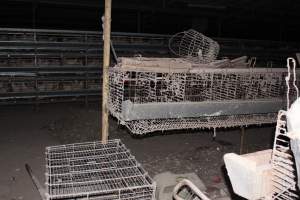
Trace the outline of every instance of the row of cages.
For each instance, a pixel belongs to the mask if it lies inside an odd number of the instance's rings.
[[[34,92],[61,91],[67,91],[90,90],[100,90],[101,85],[99,77],[94,77],[84,78],[80,77],[76,78],[72,77],[71,78],[65,77],[60,80],[58,78],[52,80],[48,78],[28,79],[25,80],[21,78],[15,78],[14,80],[8,79],[2,80],[0,84],[0,93],[4,96],[10,96],[16,93],[30,93]]]
[[[42,43],[65,44],[80,44],[97,45],[103,41],[102,32],[92,31],[80,31],[58,30],[30,29],[14,29],[0,28],[0,42],[33,42],[36,44]],[[112,40],[120,44],[126,44],[130,43],[139,44],[155,44],[164,45],[168,44],[169,35],[151,34],[125,33],[116,32],[112,32]]]
[[[117,96],[124,101],[129,100],[134,103],[167,102],[175,102],[188,101],[192,102],[207,101],[238,100],[246,100],[269,99],[275,98],[280,99],[284,98],[286,86],[285,77],[287,73],[285,69],[271,70],[269,71],[251,72],[251,70],[245,69],[241,72],[238,70],[231,72],[226,72],[226,69],[214,70],[211,71],[207,70],[200,73],[165,73],[147,72],[123,71],[117,68],[111,68],[110,73],[111,95]],[[299,77],[296,84],[300,85]]]
[[[57,55],[45,54],[26,54],[28,55],[15,54],[7,56],[8,55],[0,55],[0,68],[7,67],[19,67],[21,68],[32,67],[49,66],[47,67],[56,66],[62,66],[60,67],[67,66],[96,66],[100,67],[102,63],[101,56],[97,55],[87,54],[82,54],[78,53],[80,54],[61,54]]]
[[[5,104],[18,104],[39,102],[42,103],[72,101],[83,101],[99,99],[102,86],[102,33],[94,31],[43,30],[31,29],[8,29],[0,28],[0,76],[1,80],[0,85],[0,105]],[[116,46],[118,55],[131,55],[138,54],[142,52],[146,54],[154,54],[159,47],[167,49],[168,36],[162,35],[113,33],[112,40]],[[139,45],[139,51],[136,51],[131,44]],[[168,52],[163,50],[162,53]]]
[[[100,100],[99,99],[101,88],[100,80],[95,79],[93,80],[63,80],[57,81],[40,80],[36,81],[16,82],[18,81],[10,82],[5,82],[0,84],[0,88],[2,88],[0,91],[0,105],[21,104],[47,103],[61,102],[80,101],[78,102],[84,101],[86,104],[90,101]]]
[[[57,98],[64,97],[67,92],[70,95],[75,94],[74,91],[84,91],[73,96],[79,99],[83,96],[95,96],[94,90],[98,91],[97,95],[99,96],[101,85],[102,59],[102,32],[84,31],[48,30],[26,29],[8,29],[0,28],[0,96],[4,103],[18,102],[22,103],[30,99],[38,97],[43,91],[43,97],[52,96],[52,92],[56,94]],[[118,56],[132,56],[137,55],[157,57],[169,57],[168,42],[170,35],[127,33],[112,33],[112,40]],[[265,47],[268,42],[253,41],[229,39],[220,39],[216,39],[221,45],[221,54],[226,56],[226,51],[229,55],[242,56],[244,51],[248,51],[248,47],[253,50],[258,49],[254,45]],[[289,44],[273,42],[273,46],[285,48],[279,50],[287,52]],[[18,101],[9,101],[18,98]],[[291,48],[296,48],[295,43]],[[162,88],[167,86],[161,85]]]
[[[100,57],[102,53],[102,32],[90,31],[77,31],[55,30],[21,29],[2,29],[0,31],[0,55],[12,56],[17,53],[28,53],[30,52],[34,54],[51,54],[55,53],[62,54],[80,53],[84,55],[87,54],[94,54]],[[300,47],[300,44],[294,43],[267,41],[233,39],[213,38],[221,45],[220,57],[236,57],[245,55],[257,57],[265,61],[273,61],[275,62],[284,61],[286,57],[298,51]],[[123,55],[124,53],[139,54],[164,55],[170,55],[168,46],[170,35],[149,34],[139,33],[126,33],[112,32],[112,40],[117,52]]]
[[[0,98],[0,106],[17,105],[36,105],[34,106],[38,107],[38,105],[53,103],[68,103],[72,102],[77,103],[81,103],[85,105],[87,105],[93,102],[99,101],[100,93],[100,91],[96,90],[98,91],[88,91],[66,92],[52,92],[42,93],[26,94],[26,96],[23,95],[25,94],[19,94],[12,96],[8,99],[9,98]]]
[[[0,28],[0,42],[33,42],[36,44],[45,42],[54,43],[84,43],[97,45],[102,42],[102,32],[92,31],[81,31],[59,30],[31,29]],[[254,40],[239,39],[225,38],[212,38],[223,46],[228,47],[256,48],[258,49],[266,47],[272,49],[278,48],[282,50],[291,49],[299,50],[299,45],[298,43],[270,41]],[[112,32],[112,40],[117,43],[122,44],[147,44],[151,45],[153,44],[168,45],[168,41],[172,35],[153,34],[139,33],[134,33]]]
[[[124,70],[120,67],[115,67],[110,70],[110,82],[109,109],[112,115],[114,116],[134,134],[143,134],[158,131],[181,129],[216,128],[267,124],[276,122],[276,113],[286,106],[286,83],[285,79],[287,72],[286,68],[276,69],[259,68],[249,69],[203,69],[196,73],[172,73],[148,72]],[[297,78],[296,85],[300,86],[300,81],[298,76]],[[291,97],[296,95],[295,91],[290,91]]]
[[[75,101],[86,101],[88,97],[99,97],[100,86],[101,59],[100,52],[97,48],[101,35],[92,34],[45,30],[13,29],[0,29],[0,42],[2,46],[0,49],[0,74],[2,80],[0,84],[0,104],[24,104]]]
[[[78,64],[86,64],[84,57],[94,57],[96,61],[102,59],[102,32],[97,32],[54,30],[18,29],[0,29],[0,66],[23,66],[31,63],[35,65],[44,64],[53,64],[46,61],[38,61],[43,57],[49,57],[49,60],[54,60],[50,57],[62,57],[61,60],[66,59],[66,64],[74,62]],[[232,58],[245,55],[257,57],[262,60],[275,62],[284,61],[286,57],[298,51],[300,44],[294,43],[288,43],[268,41],[243,40],[231,39],[213,38],[221,45],[220,57],[230,57]],[[145,56],[149,55],[154,56],[170,56],[168,45],[170,35],[128,33],[112,33],[112,40],[118,54],[123,56],[127,54],[132,56],[138,54]],[[56,64],[64,65],[64,61],[56,61]],[[84,60],[82,61],[73,61],[75,60]],[[19,61],[14,62],[15,59]]]

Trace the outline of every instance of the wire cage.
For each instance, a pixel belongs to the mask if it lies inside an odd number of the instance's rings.
[[[264,124],[269,123],[275,123],[278,110],[284,108],[285,80],[286,69],[280,69],[254,68],[248,69],[198,69],[197,72],[166,72],[144,71],[131,70],[117,66],[110,69],[109,88],[110,86],[109,105],[109,109],[112,115],[114,116],[134,134],[143,134],[158,131],[182,129],[214,128],[222,128]],[[298,80],[297,85],[300,84]]]
[[[281,110],[278,114],[277,124],[276,129],[274,142],[271,161],[272,167],[272,188],[271,199],[286,200],[300,199],[299,192],[296,186],[297,182],[296,183],[297,177],[296,166],[295,166],[293,153],[290,146],[290,139],[287,134],[288,133],[287,129],[286,116],[286,111]]]
[[[192,29],[182,32],[180,32],[171,37],[169,41],[169,48],[171,52],[178,56],[190,61],[197,63],[209,63],[213,61],[217,58],[220,48],[219,44],[215,41],[208,37]]]
[[[99,142],[92,142],[46,147],[46,194],[47,200],[60,199],[71,199],[116,200],[150,200],[155,199],[155,192],[156,186],[147,173],[130,153],[130,152],[120,140],[110,140],[106,145]]]

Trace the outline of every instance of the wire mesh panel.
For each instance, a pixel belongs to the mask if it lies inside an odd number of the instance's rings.
[[[210,38],[192,29],[186,31],[175,34],[170,40],[169,43],[169,48],[174,54],[183,58],[187,60],[192,61],[198,63],[208,63],[213,61],[217,58],[219,51],[220,48],[218,43]]]
[[[208,128],[231,127],[263,124],[268,123],[275,123],[278,110],[284,108],[285,94],[285,76],[287,72],[285,69],[272,69],[262,68],[240,69],[207,69],[203,68],[187,72],[157,72],[153,70],[141,71],[124,69],[121,66],[110,68],[110,83],[109,108],[111,113],[120,120],[120,123],[128,127],[131,132],[135,134],[142,134],[157,131],[180,129],[199,128]],[[300,85],[299,80],[296,85]],[[233,111],[238,108],[237,112]]]
[[[144,134],[153,132],[158,131],[177,130],[190,129],[206,129],[227,128],[238,127],[251,125],[272,124],[276,119],[276,114],[270,113],[271,114],[241,115],[222,116],[216,117],[206,117],[206,116],[195,118],[185,118],[163,119],[139,120],[120,122],[123,124],[134,134]]]
[[[271,161],[273,169],[272,172],[272,199],[284,200],[288,200],[299,199],[299,191],[296,187],[297,174],[296,171],[296,166],[295,166],[293,154],[290,148],[290,139],[287,135],[286,120],[286,111],[281,110],[278,115],[276,130],[273,148],[272,159]]]
[[[110,140],[106,145],[99,142],[81,143],[48,147],[46,149],[46,195],[48,200],[71,198],[78,199],[82,198],[87,199],[115,199],[119,200],[154,199],[155,189],[155,184],[145,171],[130,153],[130,152],[120,140]]]

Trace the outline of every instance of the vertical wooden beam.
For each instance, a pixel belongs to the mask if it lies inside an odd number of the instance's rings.
[[[109,134],[108,131],[109,127],[108,118],[109,113],[108,112],[108,103],[109,85],[108,87],[109,79],[109,75],[108,73],[110,61],[110,44],[111,24],[111,8],[112,0],[105,0],[105,5],[104,26],[103,35],[104,40],[103,55],[103,74],[102,95],[102,130],[101,134],[102,142],[105,143],[107,142]]]

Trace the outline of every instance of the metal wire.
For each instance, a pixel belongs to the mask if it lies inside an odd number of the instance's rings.
[[[190,61],[198,63],[208,63],[213,61],[217,58],[219,51],[220,48],[218,43],[217,42],[194,30],[191,29],[186,31],[178,33],[171,37],[169,41],[169,48],[174,54],[183,58]]]
[[[189,180],[187,179],[183,179],[174,187],[173,192],[173,199],[178,200],[211,200]]]
[[[287,124],[287,111],[280,110],[278,114],[277,121],[275,136],[274,140],[272,156],[271,161],[273,169],[272,170],[272,199],[285,199],[289,200],[294,199],[299,199],[299,188],[296,187],[297,181],[297,172],[295,162],[295,158],[291,149],[291,140],[288,135]],[[285,78],[287,89],[286,95],[287,97],[287,110],[291,109],[290,108],[290,85],[291,69],[293,78],[292,83],[292,88],[296,94],[295,95],[297,99],[299,95],[298,88],[296,84],[296,61],[292,58],[288,58],[287,61],[288,74]],[[292,63],[292,70],[291,68],[290,63]],[[299,173],[298,176],[299,179]]]
[[[267,115],[233,115],[229,116],[209,117],[190,118],[170,119],[164,119],[142,120],[126,121],[122,123],[133,133],[136,134],[144,134],[153,132],[158,131],[177,130],[190,129],[207,129],[226,128],[246,126],[253,125],[257,125],[274,123],[276,120],[276,114],[269,114]]]
[[[287,135],[286,120],[286,111],[280,110],[278,116],[277,123],[274,142],[271,162],[272,164],[272,199],[276,199],[280,200],[283,199],[288,200],[299,199],[299,191],[296,187],[296,178],[297,180],[296,167],[294,161],[293,155],[290,149],[290,140]]]
[[[284,101],[285,87],[285,78],[286,70],[284,69],[222,69],[203,69],[193,73],[169,73],[132,71],[124,70],[118,67],[110,68],[110,84],[109,109],[113,116],[117,117],[123,125],[127,126],[132,133],[137,134],[142,134],[155,131],[195,128],[212,128],[242,126],[254,124],[276,123],[276,113],[264,114],[223,116],[190,118],[150,119],[127,121],[122,118],[122,102],[129,100],[134,104],[160,103],[169,102],[214,102],[230,101],[238,103],[246,100],[255,102],[263,100],[278,101]],[[296,85],[300,85],[298,78]]]
[[[129,199],[133,200],[138,199],[154,199],[155,189],[155,184],[144,169],[139,164],[120,140],[110,140],[106,145],[99,142],[82,143],[48,147],[46,149],[46,187],[47,191],[46,196],[48,200],[56,199],[73,198],[77,197],[89,199]]]

